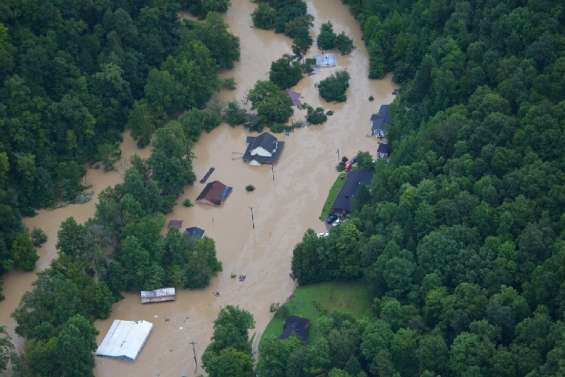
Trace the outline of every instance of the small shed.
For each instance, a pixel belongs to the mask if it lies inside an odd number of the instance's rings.
[[[377,159],[386,159],[389,157],[390,153],[390,147],[388,143],[379,143],[377,150]]]
[[[140,291],[140,299],[142,304],[163,302],[170,301],[176,301],[176,293],[175,288],[163,288],[150,291]]]
[[[96,351],[96,356],[106,357],[129,361],[134,361],[137,357],[145,344],[153,328],[153,323],[146,321],[136,321],[114,320],[109,330]]]
[[[204,236],[205,232],[205,230],[201,228],[197,227],[188,227],[190,228],[186,228],[184,232],[184,236],[191,238],[201,238]]]
[[[203,190],[197,198],[197,201],[201,203],[219,206],[224,203],[227,198],[231,193],[233,188],[225,185],[219,181],[214,181],[207,184]]]
[[[279,339],[286,339],[292,336],[296,336],[305,343],[308,339],[308,331],[310,324],[309,320],[301,317],[295,316],[289,316],[286,320],[284,326],[283,332]]]
[[[297,92],[292,90],[293,89],[287,89],[287,94],[291,100],[292,103],[294,107],[301,108],[302,106],[302,104],[300,99],[301,97],[300,93]]]
[[[326,68],[335,67],[336,65],[336,56],[333,54],[323,54],[321,55],[317,55],[315,56],[316,62],[316,66],[319,68]]]
[[[179,231],[182,227],[183,222],[182,220],[178,220],[174,219],[169,221],[168,226],[169,229],[179,229]]]

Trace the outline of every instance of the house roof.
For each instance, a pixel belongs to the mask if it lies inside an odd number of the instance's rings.
[[[321,55],[317,55],[315,56],[316,62],[316,66],[321,67],[335,67],[336,65],[336,56],[333,54],[325,54]]]
[[[370,184],[373,176],[373,171],[369,170],[356,170],[348,173],[345,179],[345,181],[332,206],[332,212],[339,211],[351,212],[352,208],[351,201],[357,193],[361,186]]]
[[[184,234],[185,236],[189,237],[200,238],[204,236],[205,230],[201,228],[197,227],[190,227],[185,229]]]
[[[155,302],[174,301],[176,298],[176,291],[174,287],[169,288],[162,288],[149,291],[140,291],[140,299],[142,304]]]
[[[389,154],[390,152],[390,147],[388,143],[380,143],[378,146],[377,152],[380,153],[385,154]]]
[[[286,320],[284,326],[283,332],[279,339],[286,339],[291,336],[296,336],[304,342],[306,342],[308,338],[308,332],[310,321],[304,318],[296,316],[289,316]]]
[[[373,135],[380,133],[384,133],[386,124],[390,123],[391,119],[390,112],[390,104],[382,105],[379,109],[378,113],[372,114],[371,118],[372,128]]]
[[[297,92],[292,90],[293,89],[287,89],[287,93],[291,100],[294,106],[299,107],[302,105],[300,99],[301,97],[300,93]]]
[[[271,134],[267,132],[255,137],[248,136],[246,140],[248,144],[245,152],[243,156],[243,161],[248,162],[254,160],[262,164],[272,164],[276,162],[280,156],[281,152],[284,147],[284,142],[278,141],[276,137]],[[251,155],[252,151],[259,147],[260,147],[273,154],[269,157],[266,156]]]
[[[182,220],[178,220],[172,219],[174,220],[170,220],[168,224],[168,228],[171,229],[171,228],[180,229],[182,226],[183,222]]]
[[[232,191],[232,187],[227,186],[219,181],[214,181],[207,184],[203,190],[197,198],[197,201],[206,200],[212,203],[217,205],[221,205],[227,198]]]
[[[99,346],[96,351],[96,355],[132,361],[136,359],[138,355],[148,338],[153,326],[152,322],[142,321],[134,321],[114,320],[108,332]]]

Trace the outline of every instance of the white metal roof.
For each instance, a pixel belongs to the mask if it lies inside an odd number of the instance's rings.
[[[152,329],[153,323],[146,321],[136,321],[114,320],[111,327],[96,351],[96,355],[132,361],[136,359],[138,355],[145,343]]]
[[[156,290],[148,291],[140,291],[140,296],[143,298],[149,298],[167,296],[175,296],[175,288],[161,288]]]

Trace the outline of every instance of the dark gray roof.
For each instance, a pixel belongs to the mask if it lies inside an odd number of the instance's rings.
[[[243,159],[246,163],[247,162],[254,160],[262,164],[272,164],[277,161],[281,153],[284,146],[284,142],[278,141],[276,137],[271,134],[266,132],[256,137],[249,136],[246,140],[248,145],[244,154]],[[259,147],[261,147],[266,150],[274,154],[270,157],[258,156],[252,156],[250,152]]]
[[[383,135],[385,132],[385,125],[391,122],[390,109],[390,105],[389,104],[385,105],[381,105],[378,113],[372,114],[371,118],[372,126],[372,132],[374,136],[379,134]]]
[[[352,209],[351,201],[357,193],[361,186],[370,184],[373,176],[373,171],[369,170],[356,170],[347,174],[345,181],[332,206],[332,212],[344,212],[349,213]]]
[[[185,236],[190,237],[198,238],[202,238],[205,232],[204,229],[197,227],[190,227],[185,229],[184,234]]]
[[[390,154],[390,147],[388,143],[380,143],[378,147],[377,152],[378,152],[382,154]]]
[[[310,321],[304,318],[296,316],[289,316],[286,320],[284,326],[283,332],[279,339],[286,339],[291,336],[296,336],[304,342],[306,342],[308,338],[308,332]]]

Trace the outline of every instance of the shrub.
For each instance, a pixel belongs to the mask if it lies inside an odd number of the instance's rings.
[[[223,116],[225,122],[231,126],[242,125],[248,120],[248,116],[246,111],[240,107],[238,103],[234,101],[229,103],[225,112]]]
[[[255,190],[255,186],[254,186],[250,184],[245,187],[245,188],[247,192],[253,192]]]
[[[187,208],[193,207],[193,204],[191,200],[189,199],[185,199],[183,202],[183,206]]]
[[[327,116],[325,113],[323,108],[319,107],[315,109],[311,108],[313,107],[308,107],[307,112],[307,116],[306,118],[309,124],[321,124],[327,121]]]
[[[224,78],[222,85],[224,89],[231,90],[235,90],[236,86],[236,83],[234,79],[232,78],[226,78],[225,80]]]
[[[38,228],[34,228],[31,232],[31,237],[34,247],[39,247],[43,245],[48,239],[47,235],[46,234],[42,229]]]
[[[319,83],[319,93],[326,101],[345,102],[347,98],[346,96],[346,92],[349,86],[349,81],[350,75],[345,71],[340,71],[327,78]]]
[[[317,39],[317,43],[318,47],[322,50],[330,50],[335,48],[336,42],[336,35],[333,30],[333,26],[330,21],[326,23],[322,24],[320,32]]]
[[[335,39],[335,46],[342,55],[346,55],[350,54],[354,47],[353,45],[353,41],[343,32],[341,32]]]

